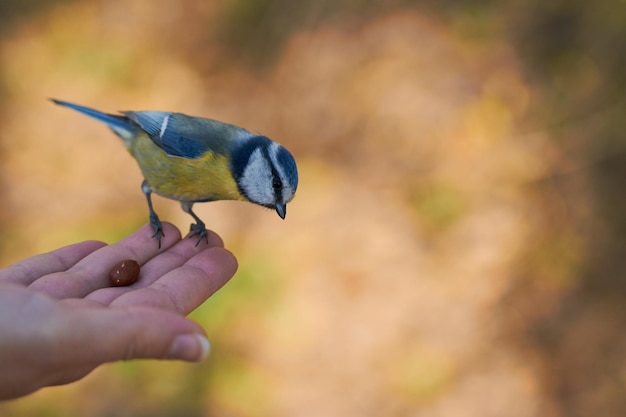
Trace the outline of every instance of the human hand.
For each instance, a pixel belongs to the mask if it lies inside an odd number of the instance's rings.
[[[199,325],[183,317],[202,303],[230,279],[237,269],[237,260],[224,248],[220,237],[210,231],[207,242],[194,247],[196,239],[182,239],[179,231],[170,223],[162,223],[165,234],[160,251],[155,244],[149,224],[117,243],[110,245],[95,241],[85,241],[26,259],[0,271],[0,400],[25,395],[46,386],[65,384],[82,378],[103,363],[138,358],[179,359],[189,361],[201,361],[208,353],[209,345],[203,330]],[[110,270],[118,261],[134,258],[141,267],[139,282],[127,287],[109,287],[108,276]]]

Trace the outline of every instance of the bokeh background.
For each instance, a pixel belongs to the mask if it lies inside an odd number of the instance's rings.
[[[105,365],[78,383],[44,390],[28,397],[0,405],[1,416],[497,416],[626,416],[626,153],[625,123],[626,3],[618,0],[583,1],[283,0],[129,0],[1,0],[0,11],[0,266],[77,241],[94,238],[113,243],[148,221],[139,170],[118,139],[102,125],[46,101],[49,96],[108,110],[173,110],[234,123],[268,135],[291,149],[299,163],[301,186],[284,222],[273,213],[235,201],[199,205],[197,212],[239,258],[240,270],[230,283],[191,315],[206,328],[214,347],[211,358],[201,365],[142,361]],[[186,230],[191,220],[172,202],[155,197],[159,215]]]

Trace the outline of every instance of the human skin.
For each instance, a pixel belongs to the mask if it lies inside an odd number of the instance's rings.
[[[203,241],[195,248],[196,239],[182,239],[179,230],[169,223],[163,223],[165,235],[160,250],[152,238],[152,230],[148,224],[113,245],[95,241],[85,241],[26,259],[0,270],[0,395],[0,400],[26,395],[46,386],[65,384],[81,379],[97,367],[108,362],[141,358],[176,359],[194,362],[203,360],[208,354],[209,344],[203,329],[185,316],[205,301],[234,275],[238,265],[235,257],[224,248],[221,237],[209,231],[208,243]],[[135,259],[141,266],[139,282],[127,287],[109,287],[108,272],[116,263],[125,259]]]

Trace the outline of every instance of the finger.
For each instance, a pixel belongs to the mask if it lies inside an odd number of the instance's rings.
[[[101,309],[94,309],[94,313],[76,321],[78,326],[73,326],[72,335],[82,332],[89,335],[88,339],[92,352],[85,352],[84,363],[105,361],[106,362],[139,358],[170,359],[179,359],[191,361],[199,361],[205,358],[208,353],[208,342],[204,331],[197,323],[175,314],[161,310],[138,307],[125,309],[105,309],[106,315],[100,316]],[[180,337],[186,340],[186,336],[190,336],[196,340],[181,342]],[[74,341],[83,342],[85,338],[72,336]],[[77,352],[73,349],[68,352]],[[75,353],[70,356],[75,358]],[[106,338],[101,337],[106,334]],[[204,341],[198,338],[202,337]]]
[[[74,244],[46,253],[34,256],[14,264],[0,271],[0,281],[27,286],[42,276],[57,272],[65,271],[76,264],[81,259],[106,245],[104,242],[94,241],[87,241]]]
[[[223,242],[220,236],[213,232],[208,232],[208,246],[203,240],[201,244],[197,246],[194,239],[183,239],[166,252],[152,259],[142,267],[143,276],[138,288],[147,287],[177,267],[182,266],[194,256],[200,253],[210,247],[219,247],[223,248]]]
[[[180,233],[176,227],[169,223],[162,223],[165,234],[161,242],[161,249],[159,249],[157,243],[152,237],[152,229],[150,225],[146,225],[117,243],[100,248],[79,261],[65,272],[59,272],[44,276],[31,284],[30,288],[46,293],[57,298],[82,298],[96,289],[108,286],[108,275],[112,267],[117,263],[126,259],[132,259],[142,265],[161,251],[165,251],[181,239]]]
[[[112,287],[99,289],[87,295],[85,298],[91,300],[107,305],[117,298],[126,293],[142,288],[148,287],[160,278],[171,271],[183,265],[191,258],[195,255],[206,249],[206,244],[196,245],[194,240],[190,239],[183,239],[166,251],[157,255],[141,267],[140,275],[138,280],[135,284],[125,287]],[[213,232],[209,232],[208,245],[222,247],[223,243],[221,238]]]
[[[233,276],[237,269],[237,260],[230,252],[222,248],[209,248],[202,251],[190,259],[183,265],[168,273],[148,287],[124,294],[111,303],[111,307],[142,306],[159,308],[185,315],[194,310],[227,282]]]
[[[160,310],[145,308],[111,309],[105,308],[88,308],[80,310],[80,314],[76,314],[77,310],[70,307],[62,317],[57,317],[50,325],[53,329],[48,329],[46,334],[53,338],[52,343],[42,343],[46,350],[36,357],[43,363],[38,367],[45,370],[40,381],[44,385],[54,385],[70,382],[83,376],[95,367],[107,362],[140,358],[167,359],[177,359],[189,361],[201,361],[208,355],[209,343],[203,330],[197,323],[175,314]]]

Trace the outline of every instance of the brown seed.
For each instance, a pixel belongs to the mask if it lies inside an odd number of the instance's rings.
[[[140,268],[137,262],[131,259],[116,263],[109,273],[109,279],[110,285],[114,287],[127,286],[134,284],[138,280],[139,276]]]

